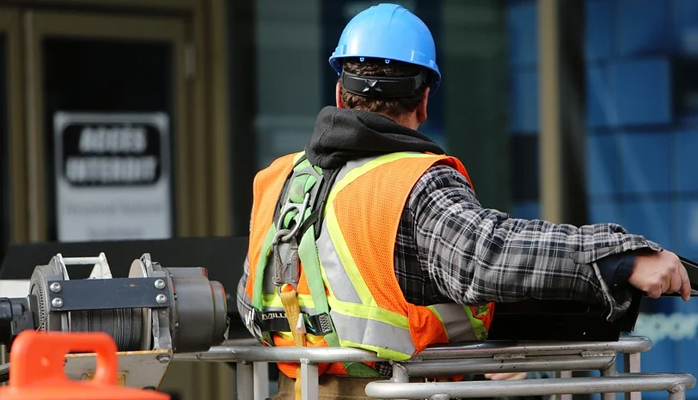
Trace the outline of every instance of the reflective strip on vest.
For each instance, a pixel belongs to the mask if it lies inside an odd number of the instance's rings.
[[[445,328],[447,334],[450,342],[466,342],[479,340],[470,321],[469,315],[464,306],[456,304],[436,304],[436,305],[427,306],[438,316]]]
[[[321,233],[319,237],[316,241],[320,258],[320,262],[324,273],[324,278],[331,290],[331,295],[346,302],[361,303],[359,296],[344,268],[330,238],[330,233],[328,229],[327,224],[323,223],[321,229]]]
[[[330,314],[338,333],[341,341],[346,341],[356,344],[363,344],[381,349],[389,349],[400,353],[404,356],[386,355],[390,358],[395,358],[399,357],[405,359],[409,358],[415,351],[409,330],[402,329],[386,323],[377,320],[354,317],[333,311]],[[382,352],[379,350],[378,355],[383,356]]]
[[[284,310],[283,304],[279,296],[274,293],[265,293],[263,296],[264,311],[273,311]],[[298,295],[297,297],[302,311],[307,312],[313,314],[315,313],[315,306],[311,295]]]
[[[338,192],[364,174],[374,168],[398,159],[408,157],[417,158],[430,157],[429,155],[418,153],[413,153],[404,152],[400,153],[392,153],[384,156],[360,160],[361,161],[348,162],[344,168],[348,171],[343,174],[340,171],[340,175],[337,180],[328,197],[327,204],[328,208],[334,200]]]

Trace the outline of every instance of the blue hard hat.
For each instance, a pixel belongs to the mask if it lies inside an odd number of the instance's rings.
[[[431,84],[432,92],[436,91],[441,81],[441,74],[436,62],[436,53],[435,44],[430,30],[422,20],[402,6],[394,4],[380,4],[371,7],[359,13],[346,25],[335,50],[329,59],[329,63],[339,76],[342,71],[343,58],[352,57],[378,58],[388,60],[394,60],[417,65],[424,67],[433,72],[434,78]]]

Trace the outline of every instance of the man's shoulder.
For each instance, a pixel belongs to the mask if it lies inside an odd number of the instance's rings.
[[[418,184],[431,185],[435,183],[443,183],[453,181],[468,185],[464,175],[456,168],[451,165],[444,163],[436,163],[425,171],[425,173],[419,178]]]

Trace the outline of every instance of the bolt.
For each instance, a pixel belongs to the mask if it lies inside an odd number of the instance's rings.
[[[164,289],[166,285],[164,280],[160,279],[159,279],[155,281],[154,284],[157,289]]]
[[[57,282],[53,282],[50,286],[50,290],[55,293],[59,293],[62,289],[61,285]]]
[[[157,361],[158,361],[163,364],[168,363],[171,359],[171,358],[169,354],[161,354],[156,357]]]
[[[52,305],[56,308],[61,308],[63,305],[63,301],[62,299],[57,297],[52,300]]]
[[[156,302],[159,304],[163,304],[167,302],[167,296],[166,296],[163,294],[158,294],[156,297]]]

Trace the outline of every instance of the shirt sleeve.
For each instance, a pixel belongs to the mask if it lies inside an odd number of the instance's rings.
[[[408,201],[408,209],[413,213],[415,236],[420,262],[428,271],[430,277],[441,294],[460,304],[481,304],[487,302],[511,302],[534,298],[542,300],[573,300],[604,304],[610,311],[607,319],[613,320],[627,309],[632,295],[631,288],[626,288],[614,293],[603,280],[598,261],[610,255],[646,248],[659,251],[662,247],[638,235],[632,235],[618,224],[597,224],[578,227],[566,224],[555,224],[541,220],[515,219],[506,213],[482,207],[465,178],[456,169],[438,164],[422,176],[413,190]]]

